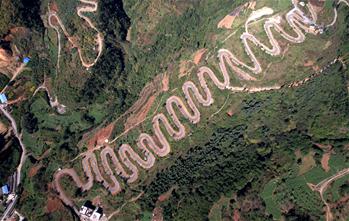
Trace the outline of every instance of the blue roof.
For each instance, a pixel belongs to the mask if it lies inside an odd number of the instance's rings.
[[[30,60],[30,58],[29,57],[25,57],[23,60],[23,61],[26,65]]]
[[[5,94],[0,94],[0,102],[3,103],[7,103],[7,98]]]
[[[9,190],[8,185],[6,185],[2,186],[1,190],[2,188],[2,193],[5,194],[9,194]]]

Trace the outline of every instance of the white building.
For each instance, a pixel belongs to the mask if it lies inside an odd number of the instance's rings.
[[[95,207],[90,201],[86,201],[84,205],[82,206],[81,207],[79,211],[81,219],[81,220],[86,221],[100,221],[103,215],[103,211],[102,208],[98,207]]]

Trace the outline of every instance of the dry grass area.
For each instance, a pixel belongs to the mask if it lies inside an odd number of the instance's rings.
[[[162,74],[155,77],[154,80],[146,85],[141,92],[139,97],[140,97],[128,111],[130,114],[126,120],[124,126],[124,130],[126,131],[128,130],[139,123],[145,120],[159,93],[170,90],[169,89],[169,78],[168,74]]]
[[[132,115],[127,119],[125,124],[124,126],[125,130],[127,130],[131,128],[131,127],[139,122],[143,121],[145,119],[156,99],[156,96],[153,95],[148,98],[145,104],[141,106],[137,113]]]
[[[321,160],[321,165],[325,172],[329,172],[330,168],[329,165],[329,161],[331,156],[331,152],[327,152],[329,153],[324,153]]]

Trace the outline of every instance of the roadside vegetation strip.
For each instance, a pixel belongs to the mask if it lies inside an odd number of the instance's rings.
[[[77,7],[77,13],[79,17],[86,21],[91,28],[95,31],[97,32],[96,44],[98,45],[97,50],[98,50],[96,58],[91,62],[86,61],[82,54],[81,48],[79,45],[77,48],[80,60],[82,64],[85,68],[89,68],[95,65],[99,59],[102,53],[103,49],[103,44],[104,42],[102,33],[101,33],[93,23],[90,18],[84,15],[84,13],[89,12],[96,12],[98,9],[98,2],[87,0],[80,0],[81,3],[88,4],[86,5]],[[61,37],[60,32],[58,27],[59,26],[62,30],[64,34],[67,38],[69,42],[71,42],[74,46],[74,43],[70,35],[67,31],[63,23],[55,11],[51,10],[49,6],[48,22],[50,27],[54,29],[57,33],[58,41],[58,49],[57,68],[59,68],[59,64],[61,52]],[[52,21],[53,17],[55,19],[58,24],[59,25],[53,24]]]
[[[60,183],[60,179],[65,176],[72,177],[77,186],[81,188],[85,191],[92,188],[94,178],[113,194],[118,194],[121,190],[120,184],[116,178],[109,164],[108,158],[112,159],[113,166],[118,176],[127,179],[127,183],[134,183],[138,178],[139,171],[138,166],[146,170],[152,168],[155,163],[155,155],[158,157],[165,157],[170,153],[171,149],[169,141],[165,135],[162,128],[166,129],[167,134],[175,141],[183,140],[187,135],[185,127],[176,111],[180,112],[183,118],[193,124],[198,124],[200,121],[201,114],[194,100],[204,107],[210,107],[214,102],[211,90],[208,86],[208,79],[220,90],[229,90],[236,92],[254,93],[271,90],[277,90],[284,86],[279,85],[260,88],[237,87],[231,86],[227,65],[231,68],[238,79],[252,81],[257,79],[246,72],[242,68],[250,70],[253,74],[258,74],[262,72],[260,64],[249,45],[249,41],[260,47],[267,53],[275,56],[281,54],[281,49],[271,30],[273,28],[285,39],[293,43],[302,43],[305,39],[304,32],[316,34],[308,28],[317,23],[308,17],[298,8],[297,3],[293,2],[294,8],[286,14],[286,20],[296,34],[296,38],[286,32],[280,25],[281,17],[268,19],[263,26],[269,38],[272,48],[269,48],[263,44],[254,36],[245,31],[241,37],[247,53],[255,66],[250,66],[240,60],[232,53],[228,50],[222,49],[218,51],[219,65],[222,77],[218,77],[211,69],[205,66],[198,69],[197,76],[201,89],[192,81],[185,82],[182,87],[182,91],[184,95],[185,101],[178,96],[172,96],[168,98],[165,104],[165,108],[171,119],[172,124],[169,119],[164,113],[160,113],[154,116],[152,121],[153,131],[153,136],[146,133],[140,133],[137,142],[137,153],[129,144],[124,144],[117,148],[118,154],[108,145],[102,150],[101,155],[102,164],[104,172],[99,171],[95,154],[91,151],[85,153],[85,157],[82,161],[83,169],[87,178],[87,183],[83,184],[74,169],[66,169],[57,171],[55,175],[55,186],[65,204],[73,207],[73,202],[65,193]],[[298,82],[293,83],[287,87],[296,87],[303,84],[312,78],[308,78]],[[111,185],[103,176],[102,173],[109,176],[112,181]],[[127,168],[127,173],[123,166]],[[141,157],[139,153],[143,153]]]

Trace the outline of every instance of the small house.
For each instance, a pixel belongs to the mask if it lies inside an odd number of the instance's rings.
[[[25,64],[28,64],[30,62],[30,58],[29,57],[25,57],[23,60],[24,65]]]
[[[6,95],[2,93],[0,93],[0,103],[4,104],[7,103],[8,100],[7,99]]]
[[[9,188],[10,187],[6,184],[7,185],[2,186],[0,191],[0,195],[8,195],[10,193]]]
[[[86,201],[83,206],[81,206],[79,213],[82,215],[89,217],[91,217],[93,213],[93,211],[97,208],[90,202],[92,201]]]

